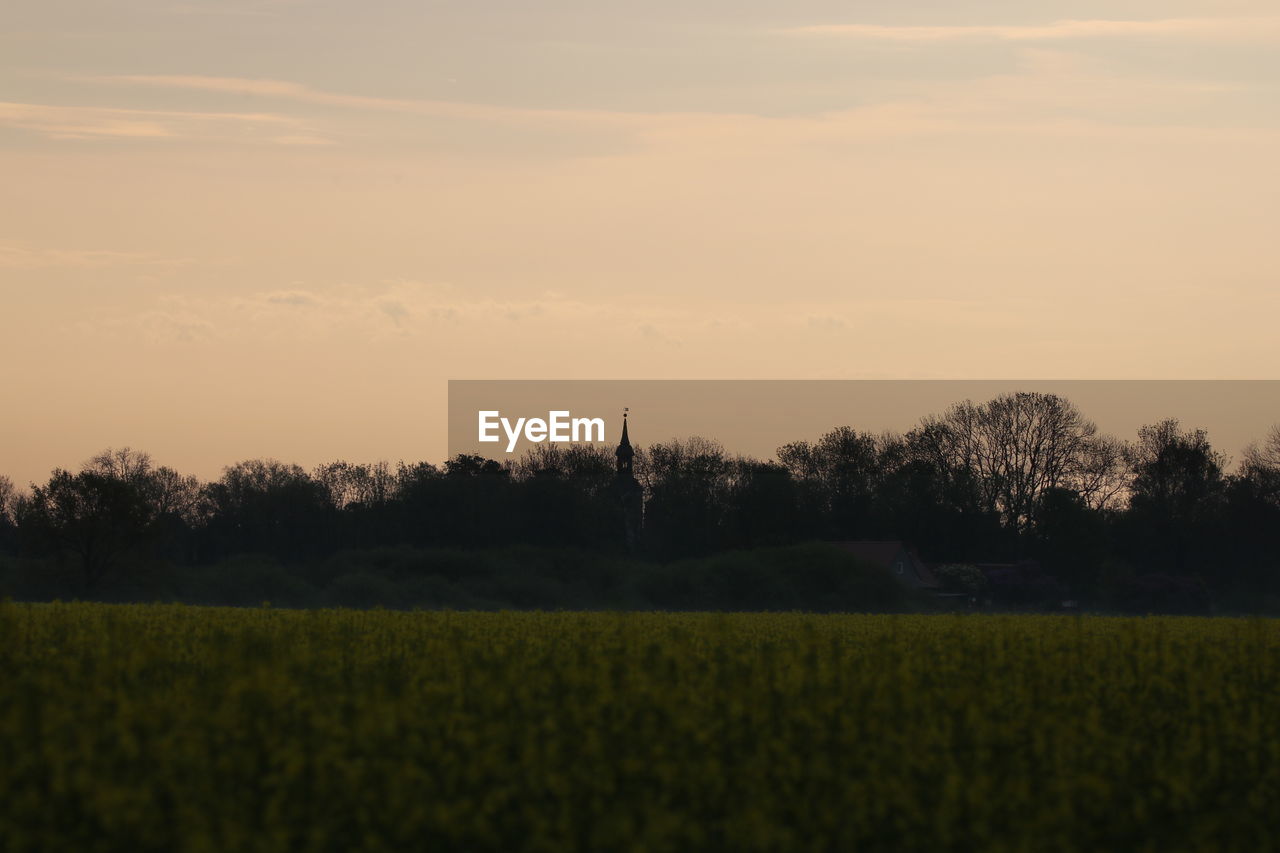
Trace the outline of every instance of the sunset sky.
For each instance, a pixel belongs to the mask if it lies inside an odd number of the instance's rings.
[[[329,459],[436,459],[444,455],[447,378],[1277,378],[1280,302],[1280,10],[1274,2],[819,2],[812,0],[409,2],[6,0],[0,43],[0,471],[22,485],[114,445],[146,449],[160,462],[208,478],[235,460],[269,455],[310,466]]]

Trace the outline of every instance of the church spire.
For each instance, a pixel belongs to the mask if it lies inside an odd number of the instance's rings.
[[[639,542],[643,526],[643,489],[635,477],[633,470],[633,463],[635,452],[629,440],[628,427],[628,409],[624,408],[623,423],[621,438],[616,450],[617,468],[613,489],[622,517],[622,532],[629,550],[634,550]]]
[[[617,463],[617,470],[619,474],[628,475],[632,474],[632,462],[635,454],[629,440],[628,431],[628,408],[624,408],[624,418],[621,439],[616,451]]]

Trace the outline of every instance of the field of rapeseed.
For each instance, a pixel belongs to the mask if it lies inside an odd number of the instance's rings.
[[[1021,616],[868,616],[310,611],[218,609],[160,605],[2,604],[0,616],[0,850],[636,850],[1268,850],[1280,843],[1280,622],[1224,619]]]

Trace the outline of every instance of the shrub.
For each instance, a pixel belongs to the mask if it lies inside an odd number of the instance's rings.
[[[324,600],[329,606],[354,608],[393,607],[403,604],[400,593],[395,584],[385,578],[366,572],[343,575],[335,579],[324,592]]]
[[[193,567],[181,571],[178,578],[179,592],[183,600],[193,603],[238,606],[257,606],[265,602],[284,606],[303,607],[317,604],[316,588],[305,580],[290,572],[272,557],[257,555],[246,555],[231,558],[209,566]]]

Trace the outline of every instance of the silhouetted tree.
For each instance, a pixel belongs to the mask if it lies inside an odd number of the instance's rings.
[[[1078,488],[1087,482],[1091,489],[1099,489],[1105,478],[1096,468],[1108,445],[1097,446],[1097,427],[1066,399],[1054,394],[1020,392],[1001,395],[980,406],[968,401],[956,404],[941,416],[926,416],[916,434],[930,450],[934,463],[953,472],[953,477],[967,479],[977,488],[985,509],[999,512],[1004,524],[1020,532],[1033,525],[1039,500],[1047,490],[1057,488]]]
[[[1124,505],[1130,480],[1126,456],[1126,444],[1122,441],[1110,435],[1095,435],[1080,447],[1078,457],[1071,473],[1059,486],[1074,491],[1088,508],[1095,510],[1117,509]]]
[[[785,445],[777,450],[778,460],[796,480],[803,484],[803,490],[817,499],[810,508],[819,511],[825,520],[821,535],[835,539],[859,539],[871,535],[871,518],[875,494],[883,473],[877,438],[843,425],[823,435],[816,443],[798,442]]]
[[[1273,426],[1262,445],[1255,443],[1246,448],[1239,474],[1228,481],[1225,513],[1226,541],[1230,546],[1226,555],[1225,579],[1235,590],[1235,603],[1242,609],[1255,611],[1280,604],[1280,426]]]
[[[149,454],[126,447],[118,449],[108,449],[98,454],[85,463],[82,470],[135,486],[150,504],[157,517],[164,520],[170,529],[199,523],[208,509],[202,503],[202,488],[198,478],[182,475],[166,466],[155,466]]]
[[[342,460],[317,466],[312,475],[312,479],[323,487],[330,506],[339,511],[353,506],[374,507],[387,503],[394,495],[396,487],[396,478],[387,462],[381,461],[371,464],[353,464]]]
[[[623,544],[624,529],[618,504],[611,490],[615,481],[613,451],[602,445],[576,445],[542,444],[531,447],[512,467],[519,528],[513,531],[520,541],[549,545],[618,548]]]
[[[406,463],[402,461],[397,464],[395,475],[394,498],[388,509],[392,519],[390,541],[421,545],[444,541],[441,537],[444,521],[438,506],[443,499],[442,482],[445,474],[439,467],[427,462]]]
[[[1075,598],[1091,598],[1097,595],[1102,567],[1109,551],[1106,511],[1092,507],[1080,493],[1064,488],[1051,488],[1041,495],[1033,537],[1032,552],[1048,573],[1065,585]]]
[[[718,443],[697,437],[637,448],[633,466],[648,500],[640,555],[667,560],[816,539],[903,539],[915,545],[927,560],[944,563],[1011,563],[1002,582],[1009,601],[1047,600],[1067,588],[1074,597],[1181,610],[1200,608],[1206,588],[1220,605],[1234,609],[1280,606],[1280,426],[1246,450],[1235,476],[1201,430],[1184,431],[1174,419],[1145,426],[1131,445],[1101,434],[1070,402],[1054,395],[1021,393],[961,404],[924,419],[906,435],[864,433],[848,426],[778,448],[776,462],[728,456]],[[619,565],[630,563],[612,447],[547,443],[508,463],[466,454],[441,464],[331,462],[307,471],[275,460],[251,460],[229,467],[215,483],[201,484],[130,448],[110,449],[90,459],[78,475],[61,470],[24,497],[0,476],[0,550],[72,556],[86,590],[98,590],[110,575],[167,561],[198,568],[234,555],[263,554],[211,581],[209,589],[233,586],[242,575],[255,592],[274,589],[296,601],[329,600],[317,592],[342,575],[355,586],[413,581],[453,602],[503,601],[551,606],[584,593],[564,591],[576,583],[591,586],[590,596],[623,595]],[[701,606],[813,600],[818,591],[796,592],[793,567],[780,575],[760,562],[748,570],[740,555],[728,561],[706,560],[690,579],[673,562],[633,588],[657,600]],[[499,559],[469,557],[476,547],[520,546]],[[16,563],[12,578],[42,563]],[[467,584],[445,595],[440,585]]]
[[[1213,449],[1204,430],[1182,431],[1176,419],[1167,419],[1156,424],[1141,427],[1137,441],[1129,450],[1129,461],[1133,475],[1130,504],[1132,509],[1147,512],[1157,512],[1174,523],[1193,523],[1214,508],[1213,502],[1221,493],[1223,486],[1223,469],[1227,460],[1222,454]]]
[[[476,455],[460,454],[445,462],[443,478],[433,483],[430,511],[436,515],[435,540],[467,545],[508,544],[517,539],[513,532],[514,523],[519,519],[514,509],[511,467]]]
[[[21,498],[9,477],[0,474],[0,553],[13,553],[17,547],[17,515]]]
[[[795,484],[788,470],[779,464],[739,458],[731,462],[728,489],[726,495],[727,512],[723,547],[748,548],[789,544],[798,541],[797,498]]]
[[[902,537],[917,544],[927,554],[949,560],[982,561],[998,556],[1012,556],[1016,546],[1001,525],[1001,514],[984,496],[983,486],[976,468],[967,464],[956,453],[954,432],[944,425],[927,421],[907,434],[902,446],[893,452],[894,463],[882,492],[894,505],[893,514]]]
[[[140,484],[147,478],[153,467],[150,455],[144,452],[125,447],[119,449],[109,448],[94,456],[82,466],[82,470],[95,473],[124,482]]]
[[[211,509],[206,531],[212,553],[218,555],[261,552],[288,559],[323,553],[331,536],[332,510],[325,487],[314,481],[297,465],[259,459],[244,461],[225,468],[221,478],[206,487],[205,494]]]
[[[668,556],[678,556],[704,554],[714,551],[722,537],[730,464],[720,443],[699,437],[652,444],[636,457],[635,468],[637,476],[648,496],[645,514],[645,537],[648,547],[655,553]]]
[[[1211,570],[1222,559],[1220,519],[1225,497],[1224,456],[1213,449],[1204,430],[1181,430],[1175,418],[1140,428],[1137,441],[1129,447],[1127,456],[1132,476],[1130,504],[1125,524],[1130,555],[1136,564],[1175,575]]]
[[[1280,507],[1280,425],[1273,425],[1263,444],[1251,443],[1245,450],[1241,470],[1241,476],[1252,481],[1255,492],[1259,499]]]
[[[154,534],[158,516],[155,508],[137,482],[89,470],[74,475],[64,470],[55,470],[46,484],[33,487],[31,497],[23,503],[20,525],[25,539],[41,550],[70,552],[77,559],[85,588],[91,593],[98,591],[103,580],[121,567],[127,558],[138,555]]]

